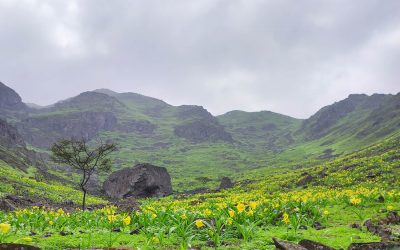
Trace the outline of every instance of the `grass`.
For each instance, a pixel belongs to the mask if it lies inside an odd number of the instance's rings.
[[[268,175],[261,169],[254,170],[254,175],[246,176],[254,182],[240,185],[232,189],[219,192],[193,195],[177,195],[160,199],[145,199],[140,201],[140,209],[126,212],[118,212],[112,207],[91,211],[77,211],[69,214],[59,211],[35,208],[9,213],[0,213],[0,222],[11,224],[11,229],[2,241],[11,242],[32,241],[27,243],[47,249],[79,247],[83,249],[93,247],[139,247],[143,249],[185,249],[190,245],[212,250],[216,245],[218,249],[273,249],[272,237],[297,242],[303,239],[311,239],[336,248],[346,248],[353,242],[378,242],[381,238],[368,232],[364,227],[360,230],[349,227],[354,223],[361,225],[368,219],[378,220],[387,216],[388,211],[400,211],[400,192],[398,182],[400,154],[399,137],[395,136],[375,145],[349,155],[315,165],[286,172],[281,169],[269,170]],[[322,169],[326,169],[327,177],[312,180],[305,187],[295,185],[304,175],[304,171],[313,176],[317,175]],[[365,182],[364,173],[382,173],[373,179]],[[313,228],[315,221],[326,227],[320,230]],[[55,193],[69,193],[64,190],[55,190]],[[33,230],[37,235],[29,236]],[[30,169],[27,175],[33,175]],[[68,235],[61,236],[60,231]]]

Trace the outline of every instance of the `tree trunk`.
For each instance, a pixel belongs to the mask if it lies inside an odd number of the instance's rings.
[[[85,211],[86,197],[87,190],[84,188],[82,188],[83,194],[82,207],[82,211]]]

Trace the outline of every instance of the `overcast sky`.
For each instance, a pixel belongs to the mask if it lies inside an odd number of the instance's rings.
[[[400,0],[323,1],[247,0],[152,0],[128,1],[90,0],[38,1],[0,0],[0,81],[13,88],[21,95],[24,101],[45,105],[97,88],[107,88],[120,92],[135,92],[161,99],[173,105],[190,104],[202,105],[214,115],[237,109],[249,111],[269,110],[301,118],[306,118],[323,106],[345,98],[351,93],[396,93],[400,91]]]

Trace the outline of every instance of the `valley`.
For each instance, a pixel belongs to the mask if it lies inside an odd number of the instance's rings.
[[[274,249],[273,237],[295,243],[308,239],[339,249],[346,249],[353,243],[382,242],[395,245],[399,240],[400,178],[400,94],[350,95],[345,99],[324,107],[307,119],[299,119],[270,111],[250,112],[235,110],[216,117],[201,106],[188,105],[174,106],[161,100],[134,93],[118,93],[105,89],[86,92],[46,107],[24,103],[18,93],[0,82],[0,211],[0,222],[11,226],[11,231],[0,229],[0,242],[22,242],[48,249],[107,247],[142,247],[146,249]],[[140,163],[148,163],[165,168],[171,177],[173,194],[163,198],[136,199],[130,210],[120,210],[123,201],[109,201],[103,189],[103,182],[115,171],[132,167]],[[77,186],[81,175],[71,167],[53,163],[50,148],[58,140],[71,138],[84,139],[93,147],[99,141],[116,144],[119,150],[111,154],[112,168],[108,172],[96,174],[91,178],[88,201],[90,211],[78,210],[82,195]],[[231,179],[234,188],[222,189],[218,188],[223,177]],[[372,225],[386,229],[386,236],[371,229]],[[394,221],[386,222],[388,216],[395,216]],[[20,204],[14,199],[21,199]]]

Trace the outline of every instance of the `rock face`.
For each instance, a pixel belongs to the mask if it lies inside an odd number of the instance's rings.
[[[80,112],[61,115],[45,116],[40,116],[28,118],[18,124],[18,128],[25,140],[33,145],[41,147],[47,147],[56,141],[63,138],[83,138],[89,140],[96,136],[101,131],[106,131],[113,130],[117,125],[117,118],[110,112]]]
[[[26,108],[26,106],[22,101],[21,97],[12,89],[0,82],[0,109],[20,110]]]
[[[3,145],[15,146],[16,145],[20,146],[25,147],[25,143],[21,135],[18,133],[17,129],[8,124],[7,122],[1,119],[0,120],[0,144]]]
[[[112,173],[103,184],[103,189],[110,198],[115,199],[121,199],[131,197],[138,197],[142,198],[149,197],[161,197],[166,196],[172,193],[172,188],[170,175],[165,168],[156,166],[149,164],[139,164],[132,168],[126,168]]]
[[[352,94],[347,98],[343,100],[322,108],[315,114],[308,119],[304,121],[302,129],[306,132],[306,136],[311,139],[319,138],[323,136],[328,133],[330,128],[336,124],[338,120],[339,120],[357,109],[364,110],[373,110],[377,108],[384,103],[387,99],[391,99],[391,97],[386,95],[380,95],[376,94],[371,96],[368,96],[364,94]]]
[[[143,135],[147,135],[152,134],[157,127],[157,126],[153,124],[148,121],[143,120],[143,121],[137,120],[139,121],[133,120],[131,121],[125,122],[118,126],[118,130],[123,132],[128,133],[135,132]]]
[[[224,130],[223,126],[216,123],[209,122],[203,121],[194,121],[185,124],[179,125],[175,127],[174,132],[176,136],[184,138],[192,142],[197,143],[208,141],[222,141],[231,142],[233,141],[232,137],[229,133]]]
[[[231,142],[233,141],[231,134],[225,131],[225,129],[212,114],[207,111],[207,110],[200,106],[184,105],[178,107],[176,115],[179,119],[184,122],[174,127],[174,132],[176,136],[183,138],[193,143],[210,142],[220,141]]]

